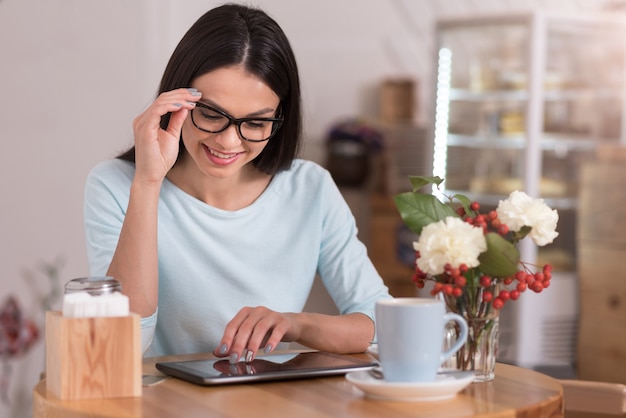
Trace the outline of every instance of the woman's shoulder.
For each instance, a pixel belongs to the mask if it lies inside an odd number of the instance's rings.
[[[309,160],[299,159],[295,159],[289,168],[277,174],[273,182],[276,185],[292,189],[298,189],[304,185],[308,188],[314,187],[317,185],[321,186],[332,182],[329,172],[323,167],[317,163]]]
[[[91,170],[88,176],[88,182],[99,182],[107,184],[118,183],[126,184],[132,182],[135,170],[135,165],[130,162],[115,158],[115,159],[104,160],[96,164]]]
[[[284,172],[286,176],[290,177],[297,180],[306,180],[310,181],[315,179],[324,180],[330,178],[329,171],[317,163],[309,160],[299,159],[295,159],[289,169]]]
[[[289,169],[283,171],[276,175],[272,183],[273,190],[281,194],[292,196],[304,194],[312,196],[317,195],[322,192],[332,190],[336,187],[330,173],[323,167],[317,163],[312,161],[300,159],[295,159]]]
[[[105,160],[99,162],[92,168],[92,172],[101,173],[109,173],[113,174],[122,172],[123,173],[134,173],[135,169],[135,165],[128,161],[122,160],[118,158],[111,159]]]

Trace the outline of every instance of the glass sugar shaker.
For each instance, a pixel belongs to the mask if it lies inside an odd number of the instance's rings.
[[[110,294],[116,292],[121,292],[121,283],[112,277],[106,276],[90,276],[86,277],[78,278],[68,281],[65,285],[65,294],[81,292],[86,292],[94,296]]]

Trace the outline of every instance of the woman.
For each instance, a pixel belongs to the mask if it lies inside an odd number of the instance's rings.
[[[357,239],[354,219],[328,173],[316,164],[296,159],[301,129],[300,90],[296,62],[288,41],[278,24],[262,11],[238,5],[225,5],[209,11],[190,28],[175,50],[164,72],[157,99],[133,122],[135,146],[116,159],[98,164],[87,179],[85,195],[85,223],[91,274],[113,276],[121,282],[124,293],[129,296],[131,311],[142,315],[142,340],[150,355],[178,354],[214,350],[214,354],[234,361],[251,361],[260,349],[269,354],[281,342],[295,341],[316,349],[335,352],[362,352],[374,337],[374,301],[390,295],[367,256],[365,247]],[[337,316],[302,312],[317,271],[341,313]]]

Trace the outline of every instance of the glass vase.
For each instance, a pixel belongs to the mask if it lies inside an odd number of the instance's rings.
[[[498,284],[486,287],[478,286],[465,288],[461,297],[444,296],[448,311],[457,313],[465,318],[468,324],[468,338],[463,347],[442,366],[444,367],[467,371],[473,370],[475,374],[474,382],[485,382],[493,380],[495,376],[495,366],[498,349],[499,325],[499,310],[492,307],[490,302],[484,302],[483,296],[484,292],[491,292],[493,298],[497,297],[499,290]],[[457,326],[450,325],[446,333],[446,345],[456,340],[459,331]]]

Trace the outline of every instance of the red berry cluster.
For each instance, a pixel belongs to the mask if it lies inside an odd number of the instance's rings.
[[[498,233],[503,236],[507,235],[509,232],[509,227],[500,221],[496,210],[491,210],[487,215],[479,213],[480,205],[478,202],[472,202],[469,207],[474,214],[467,214],[464,207],[459,207],[456,211],[459,216],[466,222],[477,227],[482,227],[484,232],[492,231]]]
[[[503,278],[493,278],[483,274],[479,277],[478,283],[481,288],[489,288],[498,283],[504,285],[495,297],[491,289],[482,291],[482,302],[491,303],[493,308],[500,309],[510,300],[517,300],[528,288],[538,294],[549,286],[552,275],[552,265],[546,264],[541,271],[532,273],[525,263],[521,263],[524,268],[512,276]],[[462,296],[467,283],[469,268],[465,265],[454,267],[448,264],[444,268],[444,273],[436,277],[431,277],[416,266],[412,279],[418,288],[424,288],[427,280],[435,281],[430,295],[441,294],[458,298]],[[509,230],[507,225],[500,222],[495,210],[486,215],[478,214],[479,206],[478,202],[473,202],[469,207],[475,214],[471,216],[466,214],[464,208],[460,208],[456,211],[466,222],[483,228],[484,232],[494,231],[504,236],[508,234]],[[416,251],[416,258],[420,257],[420,253]]]

